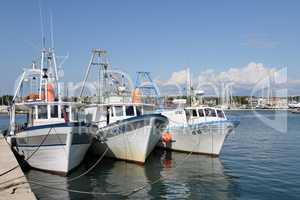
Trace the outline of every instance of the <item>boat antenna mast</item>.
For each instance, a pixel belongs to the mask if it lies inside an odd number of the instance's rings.
[[[194,90],[192,86],[192,80],[190,72],[190,70],[188,67],[186,70],[186,91],[187,105],[188,103],[191,107],[193,103],[193,92],[194,94],[193,90]]]
[[[61,95],[61,90],[60,86],[58,73],[56,61],[55,53],[53,48],[43,48],[42,51],[40,67],[40,80],[39,95],[39,99],[42,99],[43,89],[44,87],[45,91],[44,94],[47,95],[47,84],[54,82],[56,86],[57,89],[58,101],[60,101],[62,100]],[[45,99],[47,100],[47,96]]]
[[[102,49],[92,49],[92,55],[85,74],[80,92],[80,98],[82,98],[86,83],[90,73],[92,67],[98,67],[99,72],[98,89],[98,100],[100,104],[102,102],[102,98],[108,97],[109,93],[108,85],[108,73],[107,71],[110,66],[108,59],[107,51]]]
[[[159,91],[156,85],[153,81],[151,77],[150,72],[140,71],[137,72],[137,77],[136,81],[135,88],[138,89],[142,96],[143,97],[147,96],[153,99],[154,97],[154,99],[157,104],[159,96]]]

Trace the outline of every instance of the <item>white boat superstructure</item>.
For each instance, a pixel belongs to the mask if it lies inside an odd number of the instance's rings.
[[[158,146],[179,151],[190,152],[202,154],[219,155],[225,139],[232,130],[237,126],[239,122],[227,119],[226,115],[222,109],[210,107],[200,106],[195,107],[187,107],[183,109],[167,110],[160,111],[160,113],[168,118],[169,124],[167,130],[164,134],[168,134],[168,137],[172,139],[168,141],[161,141]]]
[[[159,114],[147,114],[154,111],[154,106],[152,105],[141,103],[138,90],[134,90],[131,94],[131,90],[127,87],[124,73],[115,71],[110,69],[110,64],[107,62],[106,51],[99,49],[94,49],[89,66],[88,67],[83,82],[83,86],[81,90],[81,98],[92,66],[98,67],[99,71],[94,74],[99,74],[98,94],[94,95],[98,97],[96,103],[92,103],[86,107],[86,119],[94,125],[94,129],[92,132],[96,138],[94,141],[92,146],[93,152],[100,155],[107,151],[106,156],[124,160],[132,161],[140,163],[144,163],[148,155],[149,155],[161,138],[161,134],[168,122],[167,118]]]
[[[23,156],[26,161],[31,167],[42,170],[54,172],[62,174],[66,174],[79,165],[83,159],[91,143],[91,137],[88,133],[88,128],[83,121],[80,122],[80,105],[72,102],[56,103],[58,102],[31,102],[29,103],[25,103],[15,104],[16,108],[27,112],[27,123],[22,127],[17,128],[13,137],[16,142],[15,148],[19,154]]]
[[[164,130],[168,122],[167,118],[159,114],[148,114],[152,107],[153,111],[153,106],[135,103],[125,103],[123,104],[114,104],[98,105],[87,108],[87,112],[93,113],[92,115],[98,117],[93,119],[96,124],[94,131],[96,138],[92,146],[93,152],[100,155],[108,148],[106,156],[129,161],[144,163],[149,155],[160,140],[162,131]]]
[[[32,167],[38,169],[62,174],[66,174],[80,164],[84,157],[91,143],[91,137],[88,133],[87,127],[84,122],[82,104],[74,102],[66,102],[62,101],[55,62],[54,52],[50,49],[43,49],[41,63],[39,69],[34,63],[31,69],[25,69],[22,75],[19,79],[10,110],[10,133],[8,137],[17,153],[25,158],[23,159]],[[27,119],[26,124],[18,125],[15,118],[16,114],[16,110],[21,111],[27,114]],[[27,96],[22,96],[24,88],[27,88]]]

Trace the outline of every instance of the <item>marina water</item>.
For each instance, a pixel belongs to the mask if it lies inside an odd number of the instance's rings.
[[[157,149],[152,153],[144,166],[105,158],[88,174],[74,181],[68,181],[86,171],[97,161],[98,157],[87,156],[83,164],[68,177],[62,177],[31,169],[25,173],[30,181],[35,181],[59,188],[61,190],[56,190],[39,185],[31,184],[33,191],[39,199],[114,199],[124,198],[129,199],[152,199],[156,198],[169,199],[269,199],[300,199],[300,115],[281,111],[268,111],[249,111],[242,111],[228,112],[229,115],[239,116],[241,121],[240,126],[227,138],[219,158],[200,155],[190,155],[185,153],[169,152]],[[272,119],[277,115],[287,116],[287,132],[281,132],[270,127],[259,118],[256,114]],[[0,128],[8,126],[9,120],[7,115],[0,115]],[[82,194],[81,191],[96,193],[113,193],[115,194],[100,195]],[[132,192],[130,195],[125,197],[120,194]],[[133,191],[145,185],[147,186],[142,190]],[[18,120],[23,120],[25,116],[18,116]]]

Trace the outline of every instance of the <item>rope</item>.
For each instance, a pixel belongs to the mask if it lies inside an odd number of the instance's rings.
[[[127,193],[110,193],[94,192],[90,192],[86,191],[69,189],[65,189],[57,187],[52,186],[35,181],[28,181],[28,183],[34,184],[51,189],[75,193],[93,195],[119,195],[128,197],[140,191],[165,179],[166,179],[166,177],[162,177],[164,176],[160,177],[150,183],[148,183],[134,189]],[[105,151],[93,166],[87,170],[87,171],[80,175],[71,179],[67,180],[67,182],[70,182],[78,179],[87,174],[93,169],[94,169],[97,164],[101,161],[108,150],[108,147]],[[200,143],[200,136],[198,142],[193,148],[191,152],[177,165],[172,169],[175,169],[179,167],[192,155],[194,150]],[[49,183],[59,183],[58,182],[51,182],[46,182]],[[33,151],[35,152],[28,158],[32,157],[32,155],[37,151]],[[49,132],[48,133],[45,138],[48,136]],[[38,148],[42,145],[40,144]]]
[[[68,192],[82,194],[95,195],[93,196],[100,195],[118,195],[126,197],[130,196],[140,191],[145,189],[147,187],[155,184],[167,178],[165,177],[159,177],[159,178],[155,180],[148,184],[138,187],[127,193],[114,193],[96,192],[91,192],[79,190],[69,189],[65,189],[53,186],[34,181],[29,181],[27,182],[33,184],[37,185],[50,189]],[[192,151],[177,165],[172,169],[175,169],[181,166],[192,154],[195,148],[199,143],[200,145],[200,137],[197,145],[195,145]]]
[[[130,196],[140,191],[145,189],[147,187],[155,184],[167,178],[164,177],[161,177],[157,179],[148,184],[146,184],[133,190],[132,191],[127,193],[127,194],[124,195],[126,196]],[[172,169],[175,169],[181,166],[193,153],[193,152],[195,149],[200,143],[200,136],[197,138],[199,138],[198,142],[184,159],[177,165]]]
[[[66,181],[44,181],[42,182],[51,183],[61,183],[70,182],[78,179],[87,174],[96,167],[99,163],[104,157],[108,150],[108,148],[107,148],[97,161],[86,171],[80,175],[76,177],[70,179]],[[26,176],[19,176],[19,177],[8,180],[0,183],[0,185],[4,184],[11,181],[24,177]],[[30,178],[36,181],[40,181],[42,180],[38,179]]]
[[[96,162],[86,171],[83,173],[77,176],[72,178],[65,181],[44,181],[44,179],[43,182],[48,183],[62,183],[71,182],[78,179],[87,174],[95,168],[100,162],[102,160],[109,149],[108,146],[106,149]],[[37,181],[42,181],[42,180],[33,178],[30,179]]]
[[[145,184],[130,191],[131,192],[123,193],[110,193],[92,192],[84,191],[80,190],[66,189],[56,187],[48,185],[34,181],[29,181],[29,183],[35,184],[40,186],[45,187],[50,189],[63,191],[75,193],[93,195],[119,195],[127,197],[132,195],[140,191],[145,189],[150,186],[155,184],[165,179],[166,179],[166,177],[162,177],[164,176],[160,177],[150,183]],[[189,153],[180,163],[176,165],[173,169],[175,169],[179,167],[184,164],[187,159],[192,155],[195,149],[200,143],[200,135],[198,138],[198,142]],[[88,173],[88,172],[78,176],[80,177]],[[76,177],[75,177],[76,179],[78,178]],[[92,169],[88,170],[89,171]],[[101,160],[100,158],[99,160]]]
[[[121,193],[106,193],[102,192],[104,193],[98,192],[91,192],[79,190],[69,189],[65,189],[57,187],[51,186],[41,183],[33,181],[28,181],[28,183],[29,183],[41,186],[47,188],[55,190],[58,190],[67,192],[83,194],[96,195],[121,195]]]
[[[120,195],[126,197],[130,196],[140,191],[165,179],[167,178],[165,177],[159,177],[159,178],[151,182],[152,183],[145,184],[141,186],[134,189],[127,193],[115,193],[95,192],[91,192],[79,190],[69,189],[65,189],[49,185],[40,182],[34,181],[26,181],[29,183],[37,185],[50,189],[68,192],[82,194],[95,195]],[[194,146],[191,152],[177,165],[172,169],[175,169],[179,167],[192,155],[194,150],[200,143],[200,136],[198,142],[195,146]],[[87,171],[79,176],[72,179],[69,181],[75,180],[85,175],[89,172],[101,161],[108,149],[106,149],[105,153],[101,156],[97,162]]]
[[[27,161],[38,151],[42,144],[43,144],[50,133],[52,129],[52,127],[51,127],[47,134],[43,139],[36,149],[33,151],[29,157],[24,160]],[[0,174],[0,176],[2,176],[18,168],[19,167],[21,166],[19,164],[14,167]]]

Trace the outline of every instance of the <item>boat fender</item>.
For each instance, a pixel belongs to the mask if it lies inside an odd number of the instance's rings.
[[[167,131],[163,133],[162,136],[162,140],[164,143],[168,143],[172,141],[172,135]]]

